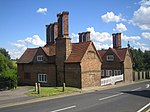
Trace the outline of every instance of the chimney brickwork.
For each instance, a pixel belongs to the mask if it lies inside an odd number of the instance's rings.
[[[113,41],[113,48],[121,48],[121,33],[114,33],[113,35],[112,33]]]
[[[55,42],[55,40],[58,36],[58,25],[55,21],[55,23],[51,23],[50,25],[46,25],[46,44],[48,45],[56,43]]]
[[[82,42],[86,42],[90,41],[90,32],[88,31],[86,32],[78,33],[79,37],[79,43]]]
[[[57,14],[58,24],[58,38],[56,38],[56,57],[57,73],[57,85],[63,85],[61,84],[65,82],[65,66],[64,62],[69,56],[71,54],[72,48],[71,38],[69,38],[69,32],[68,27],[69,29],[68,22],[68,18],[69,12],[64,11],[64,12]]]

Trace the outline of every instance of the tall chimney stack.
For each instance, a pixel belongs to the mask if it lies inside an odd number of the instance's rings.
[[[69,34],[68,27],[69,29],[68,22],[68,18],[69,12],[65,11],[64,11],[61,13],[57,14],[58,20],[58,37],[68,37],[69,35]]]
[[[88,31],[86,32],[78,33],[79,37],[79,43],[82,42],[86,42],[90,41],[90,32]]]
[[[46,25],[46,44],[49,45],[50,43],[50,25]]]
[[[58,15],[57,13],[58,23],[58,36],[59,38],[62,37],[62,14],[60,12]]]
[[[64,37],[68,37],[69,35],[68,27],[69,28],[68,22],[68,18],[69,12],[65,11],[63,12],[62,13],[62,32]]]
[[[114,33],[113,35],[112,33],[113,41],[113,48],[121,48],[121,33]]]
[[[54,42],[58,36],[58,23],[56,22],[54,22],[54,27],[53,25],[54,29]]]

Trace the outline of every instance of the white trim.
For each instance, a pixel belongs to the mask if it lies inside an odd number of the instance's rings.
[[[106,60],[109,61],[114,61],[114,55],[110,54],[112,55],[107,55],[107,56]]]
[[[47,83],[47,74],[43,74],[39,73],[38,76],[38,82]]]
[[[43,55],[38,55],[37,57],[37,61],[43,61]]]
[[[112,72],[113,74],[112,70],[106,70],[106,76],[112,76],[113,75]]]
[[[121,70],[114,70],[114,76],[119,75],[121,75]]]
[[[103,70],[101,70],[101,76],[105,76],[105,71]]]

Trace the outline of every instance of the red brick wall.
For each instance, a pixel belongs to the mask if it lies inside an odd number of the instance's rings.
[[[91,44],[88,49],[82,60],[81,65],[81,76],[82,84],[82,88],[89,87],[100,86],[101,78],[101,73],[100,75],[101,67],[101,63],[99,58],[95,50],[93,45]]]
[[[66,86],[77,87],[77,88],[81,88],[81,70],[80,63],[67,63],[69,64],[65,64],[65,80]]]
[[[34,85],[37,81],[38,83],[38,73],[47,74],[47,83],[43,83],[43,85],[56,86],[56,68],[54,64],[18,64],[18,72],[19,84],[21,84]],[[30,79],[25,79],[24,75],[26,74],[24,73],[29,73],[30,75]]]

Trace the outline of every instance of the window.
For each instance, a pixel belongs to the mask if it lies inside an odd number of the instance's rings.
[[[38,55],[37,57],[37,61],[43,61],[43,55]]]
[[[47,74],[38,74],[38,82],[41,82],[46,83],[47,81]]]
[[[112,76],[112,70],[106,70],[106,76]]]
[[[104,74],[104,70],[101,70],[101,76],[102,76],[106,75]]]
[[[107,61],[113,61],[114,59],[114,55],[107,55]]]
[[[114,70],[114,75],[121,75],[121,70]]]

